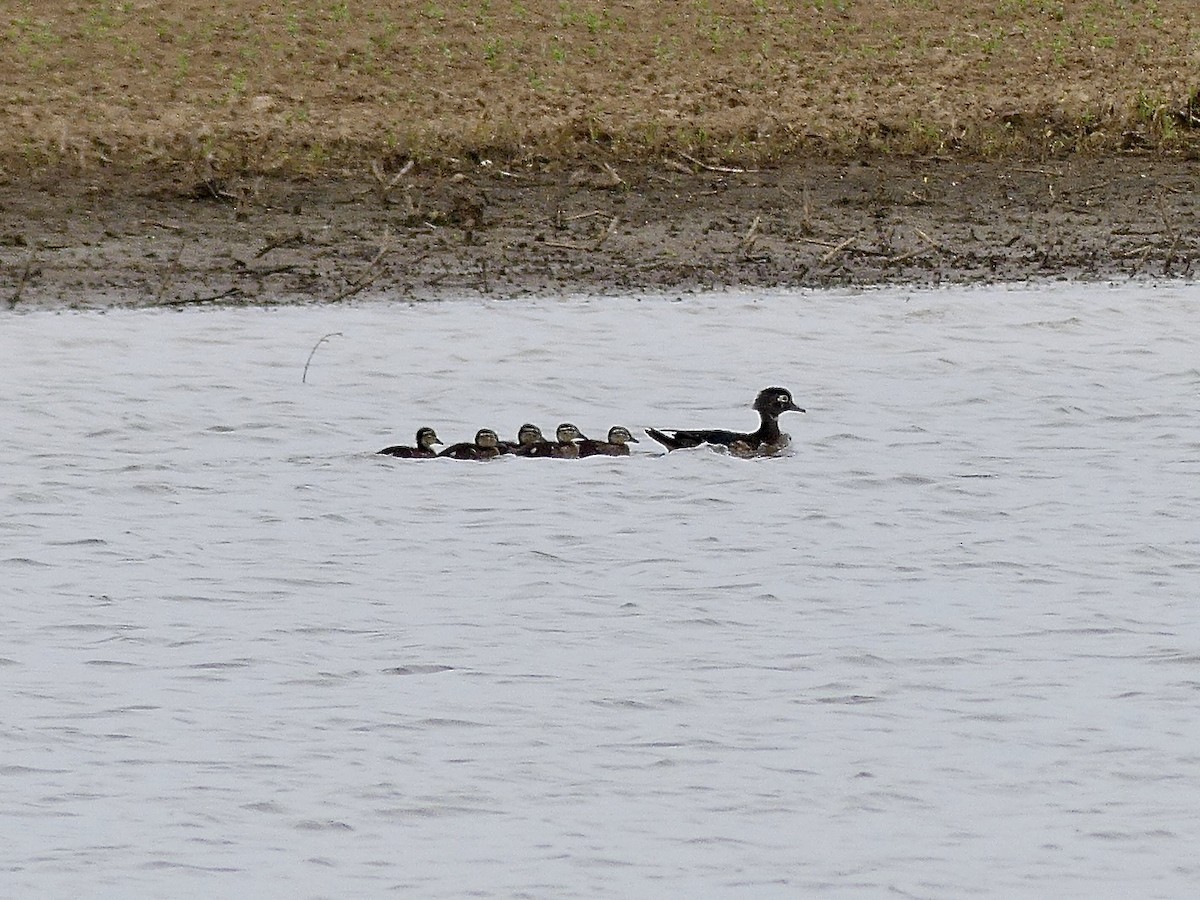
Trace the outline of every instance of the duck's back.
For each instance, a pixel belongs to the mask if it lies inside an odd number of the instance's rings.
[[[470,442],[465,442],[452,445],[441,451],[437,456],[461,460],[473,460],[482,458],[482,449]]]
[[[398,458],[409,459],[432,458],[438,455],[433,451],[422,448],[399,445],[395,445],[378,451],[378,455],[387,455]]]
[[[666,432],[651,428],[647,428],[646,433],[655,440],[670,450],[697,447],[705,443],[729,446],[738,442],[748,443],[753,441],[753,435],[717,429],[711,430],[685,430]]]
[[[630,448],[625,444],[594,440],[590,440],[579,443],[579,458],[585,458],[597,455],[616,456],[630,456]]]

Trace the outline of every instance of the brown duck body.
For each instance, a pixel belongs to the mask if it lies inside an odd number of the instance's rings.
[[[501,441],[499,445],[502,453],[511,453],[521,455],[525,449],[539,443],[544,443],[545,439],[539,427],[530,423],[526,423],[519,428],[516,441]]]
[[[767,456],[779,454],[790,444],[790,438],[779,429],[778,416],[787,411],[805,412],[793,402],[791,394],[786,388],[768,387],[759,393],[754,403],[754,408],[760,415],[760,426],[756,431],[745,433],[719,429],[703,430],[682,430],[666,431],[650,428],[645,432],[669,451],[700,446],[706,444],[725,448],[733,455],[741,457]]]
[[[608,439],[604,441],[587,439],[580,441],[578,445],[580,458],[585,458],[597,455],[614,456],[629,456],[631,452],[628,443],[638,443],[637,439],[632,437],[631,433],[622,426],[613,426],[608,433]]]
[[[587,440],[577,427],[569,423],[562,423],[556,430],[556,440],[552,441],[545,440],[533,443],[520,448],[516,451],[517,455],[533,458],[546,458],[575,459],[580,457],[580,449],[576,441]]]
[[[618,444],[602,441],[590,440],[579,445],[579,458],[586,458],[597,455],[614,456],[629,456],[631,451],[627,444]]]
[[[502,453],[496,433],[489,429],[482,429],[476,434],[474,442],[463,442],[451,445],[440,452],[437,456],[461,460],[486,460],[494,458]]]

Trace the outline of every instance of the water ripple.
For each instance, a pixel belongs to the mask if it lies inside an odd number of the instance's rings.
[[[1200,688],[1200,646],[1193,601],[1200,551],[1192,523],[1200,503],[1200,374],[1191,337],[1200,331],[1200,294],[1194,286],[1149,285],[825,294],[419,304],[366,303],[307,308],[0,315],[0,378],[7,385],[3,540],[6,706],[0,742],[8,827],[0,860],[12,896],[57,896],[88,884],[96,895],[631,896],[785,896],[1190,896],[1200,873],[1192,847],[1200,820],[1200,757],[1190,740]],[[666,454],[642,440],[630,459],[408,463],[372,453],[427,423],[457,440],[486,423],[510,436],[524,420],[601,434],[611,425],[753,427],[752,393],[767,383],[789,384],[809,413],[786,418],[793,454],[751,463],[704,450]],[[314,340],[340,330],[317,380],[299,378]]]

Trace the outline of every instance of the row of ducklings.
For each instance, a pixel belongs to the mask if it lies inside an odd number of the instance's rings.
[[[547,439],[536,425],[527,422],[519,428],[516,442],[501,441],[495,431],[486,428],[478,430],[473,441],[452,444],[437,452],[434,447],[443,443],[432,428],[422,427],[416,433],[415,446],[396,445],[384,448],[378,453],[401,458],[412,459],[442,457],[466,460],[487,460],[502,455],[510,455],[534,458],[576,459],[599,455],[614,456],[627,456],[631,453],[628,444],[638,442],[624,426],[612,426],[605,441],[589,439],[572,423],[563,423],[557,427],[554,441]]]

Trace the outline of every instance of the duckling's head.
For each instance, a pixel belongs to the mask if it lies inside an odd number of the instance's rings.
[[[527,446],[539,443],[545,439],[539,427],[530,423],[526,423],[521,426],[517,434],[519,446]]]
[[[629,430],[622,426],[613,426],[608,433],[608,443],[615,444],[625,444],[629,442],[638,443],[637,439],[633,437]]]
[[[438,437],[434,429],[427,427],[422,427],[417,431],[416,438],[416,445],[422,449],[429,450],[435,445],[443,443]]]
[[[790,391],[781,387],[769,387],[759,392],[754,404],[754,408],[761,413],[773,417],[777,417],[787,411],[806,412],[803,408],[798,407],[794,402]]]
[[[492,429],[480,429],[475,436],[475,442],[476,446],[487,449],[497,448],[499,444],[498,436]]]
[[[580,430],[574,425],[570,423],[564,423],[559,425],[556,431],[556,438],[561,443],[571,442],[581,439],[586,439]]]

